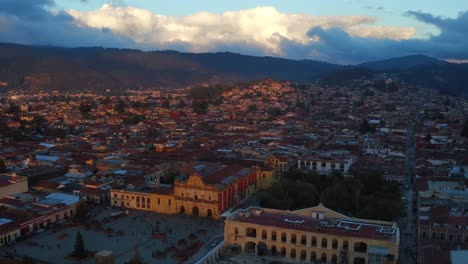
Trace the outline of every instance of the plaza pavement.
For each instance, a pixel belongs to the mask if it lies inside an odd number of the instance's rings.
[[[0,248],[1,256],[7,251],[14,252],[18,256],[28,255],[43,263],[77,263],[65,258],[73,249],[76,234],[79,230],[83,237],[85,248],[92,251],[108,250],[113,252],[117,264],[125,263],[133,257],[135,250],[135,245],[139,245],[140,254],[146,263],[159,263],[163,264],[180,263],[181,261],[171,257],[175,252],[168,252],[164,258],[153,258],[151,254],[157,250],[162,251],[173,245],[179,250],[197,240],[208,243],[213,239],[223,235],[223,222],[199,217],[179,215],[166,215],[140,211],[130,211],[129,215],[121,215],[115,220],[109,215],[119,209],[100,206],[90,210],[94,224],[89,229],[82,226],[69,227],[62,229],[52,228],[27,239],[18,242],[11,248],[4,247]],[[160,233],[165,233],[166,237],[157,239],[153,237],[152,230],[157,230],[159,225]],[[178,245],[180,239],[185,239],[186,246]],[[90,257],[85,263],[95,263],[94,258]],[[192,240],[188,238],[190,233],[195,234],[196,239]],[[100,230],[96,229],[96,223],[102,224]],[[110,221],[103,221],[104,217]],[[206,250],[203,246],[201,251]]]

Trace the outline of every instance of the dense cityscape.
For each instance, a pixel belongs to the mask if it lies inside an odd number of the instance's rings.
[[[1,99],[1,192],[1,252],[12,257],[30,257],[42,263],[54,263],[58,256],[64,259],[78,257],[113,259],[118,263],[136,258],[163,263],[186,261],[193,263],[252,261],[260,256],[269,260],[280,259],[324,263],[409,263],[425,257],[425,263],[446,263],[451,251],[465,246],[468,236],[464,229],[467,218],[465,211],[467,158],[466,154],[467,126],[464,116],[468,102],[462,98],[439,94],[434,90],[409,87],[384,75],[371,79],[354,80],[348,87],[331,88],[302,83],[267,80],[233,85],[208,85],[172,90],[129,90],[119,95],[80,93],[41,92],[33,94],[9,92]],[[86,248],[76,253],[76,234],[80,234]]]
[[[389,0],[235,0],[0,0],[0,264],[419,264],[468,264],[468,5],[466,0],[393,1]]]

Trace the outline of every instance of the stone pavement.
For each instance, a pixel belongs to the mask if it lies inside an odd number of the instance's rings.
[[[60,230],[54,229],[47,230],[33,237],[16,243],[13,248],[0,247],[0,256],[7,251],[11,252],[16,249],[16,254],[20,256],[27,255],[32,257],[43,263],[75,263],[64,258],[72,251],[76,234],[79,230],[83,236],[85,248],[92,251],[108,250],[113,251],[117,264],[124,263],[132,258],[134,254],[135,245],[139,244],[140,254],[147,263],[180,263],[181,261],[172,257],[175,250],[181,250],[198,240],[206,243],[223,233],[222,222],[204,218],[179,215],[165,215],[139,211],[130,211],[130,215],[122,215],[115,219],[109,215],[119,209],[113,208],[106,209],[102,206],[92,209],[91,213],[93,216],[92,225],[88,228],[81,226],[68,227]],[[157,259],[152,256],[158,250],[164,253]],[[94,258],[89,258],[85,263],[94,263]],[[165,234],[156,238],[157,233]],[[171,250],[167,251],[170,246],[174,246]]]

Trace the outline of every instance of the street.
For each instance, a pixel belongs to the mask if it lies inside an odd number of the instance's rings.
[[[414,124],[409,124],[407,131],[406,153],[405,168],[406,182],[404,190],[402,194],[406,199],[406,216],[400,223],[400,230],[401,234],[400,239],[400,263],[417,263],[417,241],[418,237],[417,218],[417,193],[414,188],[415,180],[414,131]]]

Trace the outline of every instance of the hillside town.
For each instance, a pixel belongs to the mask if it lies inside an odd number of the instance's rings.
[[[468,247],[468,100],[443,94],[434,90],[418,88],[394,81],[389,76],[381,75],[374,78],[356,80],[343,87],[336,88],[315,84],[267,80],[231,85],[207,85],[177,89],[129,90],[122,92],[83,93],[41,92],[32,94],[10,91],[0,98],[0,263],[12,263],[29,258],[36,263],[74,263],[75,259],[82,259],[83,263],[126,263],[135,259],[148,263],[447,263],[456,258],[463,258]],[[85,248],[79,255],[75,243],[81,238]]]

